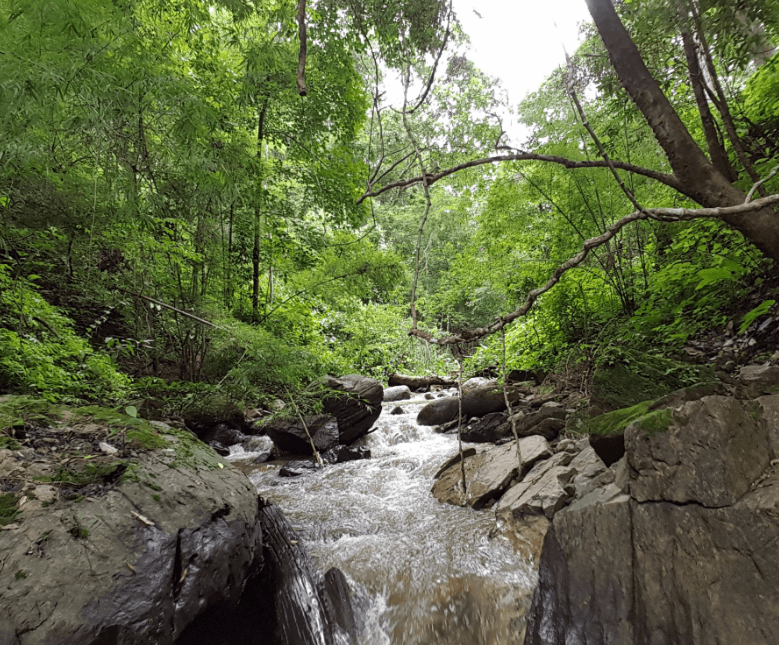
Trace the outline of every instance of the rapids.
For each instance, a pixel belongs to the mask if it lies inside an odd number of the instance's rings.
[[[361,623],[359,645],[503,645],[523,643],[525,618],[537,577],[529,562],[520,560],[505,540],[488,538],[496,522],[491,510],[475,511],[438,502],[430,493],[435,473],[444,461],[458,452],[456,436],[438,434],[414,421],[425,400],[402,401],[406,415],[388,414],[398,403],[386,403],[372,432],[354,444],[370,448],[373,458],[334,465],[294,478],[279,478],[279,462],[253,467],[247,470],[260,495],[279,505],[295,527],[321,572],[335,565],[345,573],[355,593],[355,608]],[[244,461],[256,455],[236,446],[228,459]]]

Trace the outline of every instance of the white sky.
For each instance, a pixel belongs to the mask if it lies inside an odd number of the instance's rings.
[[[454,8],[466,33],[470,36],[472,50],[469,56],[481,70],[490,75],[500,78],[508,92],[511,104],[516,105],[529,92],[535,90],[554,69],[565,62],[562,42],[572,55],[578,45],[578,23],[591,20],[584,0],[453,0]],[[477,16],[474,10],[483,17]]]

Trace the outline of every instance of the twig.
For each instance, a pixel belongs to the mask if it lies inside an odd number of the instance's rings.
[[[462,402],[463,394],[462,387],[463,365],[463,355],[458,346],[456,353],[456,358],[459,366],[458,383],[458,425],[457,432],[458,436],[459,452],[462,478],[463,498],[467,502],[467,484],[465,466],[465,461],[462,444]]]
[[[117,287],[118,290],[138,298],[140,298],[159,306],[168,309],[202,324],[208,326],[219,329],[224,329],[224,328],[209,321],[201,318],[163,302],[155,299],[121,287]]]
[[[779,165],[777,165],[765,178],[755,183],[750,190],[747,195],[744,203],[749,204],[755,192],[759,189],[759,187],[766,183],[775,176],[779,173]]]
[[[516,420],[514,417],[509,397],[507,391],[506,364],[506,355],[505,328],[501,328],[502,356],[503,391],[505,402],[509,416],[509,421],[516,445],[516,450],[518,466],[517,477],[522,478],[522,464],[521,451],[518,434],[516,427]]]
[[[308,438],[314,455],[319,466],[323,467],[323,462],[319,453],[316,448],[306,423],[294,399],[287,389],[287,394],[292,404]]]

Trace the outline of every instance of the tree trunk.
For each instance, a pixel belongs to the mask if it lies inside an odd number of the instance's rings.
[[[255,210],[254,233],[252,257],[252,314],[254,321],[259,320],[259,287],[260,265],[260,244],[261,210],[260,206],[261,194],[259,190],[255,198]],[[268,101],[266,100],[258,116],[257,153],[258,160],[261,162],[262,158],[262,146],[264,135],[264,122],[268,105]],[[262,183],[260,178],[258,178],[257,185],[261,187]]]
[[[665,154],[675,175],[681,182],[680,192],[705,207],[731,206],[745,202],[746,195],[717,170],[694,141],[676,112],[646,67],[637,48],[619,18],[610,0],[586,0],[589,10],[620,81],[648,123]],[[724,220],[738,230],[752,243],[772,259],[779,260],[779,216],[769,207],[748,215],[730,215]]]
[[[697,52],[692,34],[688,29],[684,28],[682,32],[683,45],[688,67],[689,76],[701,120],[709,154],[712,163],[719,172],[732,181],[736,181],[738,177],[730,164],[724,149],[719,140],[714,122],[705,93],[703,78]]]

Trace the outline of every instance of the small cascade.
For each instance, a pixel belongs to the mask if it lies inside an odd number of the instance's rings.
[[[488,537],[495,524],[494,514],[440,503],[430,493],[435,473],[443,462],[458,452],[456,436],[439,434],[415,422],[416,415],[427,400],[403,401],[404,415],[388,414],[398,403],[386,403],[373,431],[356,443],[371,450],[372,459],[339,464],[295,478],[278,478],[279,463],[262,464],[247,470],[260,495],[278,505],[294,526],[321,572],[336,566],[349,578],[361,616],[360,643],[366,645],[497,645],[521,643],[524,632],[524,617],[529,607],[536,576],[529,563],[520,560],[505,541]],[[246,463],[268,448],[259,442],[253,446],[257,453],[236,449],[228,458]]]

